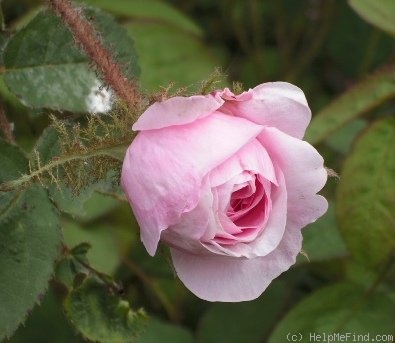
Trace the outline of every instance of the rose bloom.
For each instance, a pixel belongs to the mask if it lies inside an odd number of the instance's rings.
[[[186,97],[175,97],[151,105],[134,124],[133,129],[139,132],[127,151],[123,165],[121,182],[141,229],[141,239],[150,255],[154,255],[160,240],[169,246],[174,266],[179,278],[195,294],[204,300],[236,302],[255,299],[264,291],[271,281],[294,264],[302,243],[301,229],[327,212],[327,200],[316,193],[325,185],[327,177],[320,154],[309,144],[302,139],[312,115],[303,92],[295,86],[282,82],[262,84],[239,95],[233,94],[228,88],[205,95]]]

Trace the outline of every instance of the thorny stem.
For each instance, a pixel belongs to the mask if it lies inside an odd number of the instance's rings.
[[[135,109],[139,105],[141,97],[136,84],[130,81],[123,75],[119,66],[114,59],[109,51],[103,45],[103,43],[93,26],[92,23],[83,18],[81,11],[73,6],[70,0],[49,0],[49,3],[52,8],[62,19],[72,33],[77,44],[80,45],[102,76],[105,83],[115,91],[119,98],[126,102],[130,109]]]
[[[11,125],[8,120],[3,107],[2,103],[0,101],[0,128],[3,133],[4,137],[6,141],[11,143],[15,143],[15,139],[13,134],[12,132]]]
[[[110,157],[113,157],[109,151],[109,150],[124,147],[126,151],[126,149],[131,142],[122,142],[118,144],[110,147],[104,147],[91,151],[84,152],[76,154],[66,155],[54,159],[47,164],[29,174],[23,175],[18,179],[6,182],[0,185],[0,192],[4,192],[13,190],[35,179],[39,178],[42,174],[46,172],[50,172],[51,170],[68,162],[78,160],[82,160],[98,156],[106,155]]]

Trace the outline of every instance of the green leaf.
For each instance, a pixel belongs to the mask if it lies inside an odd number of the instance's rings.
[[[21,176],[29,171],[28,161],[21,149],[17,146],[9,143],[0,138],[0,159],[1,163],[0,174],[0,184],[7,181],[12,180]],[[14,201],[18,198],[18,194],[15,190],[14,192],[0,192],[0,217],[12,206]]]
[[[278,318],[286,299],[286,290],[283,283],[276,281],[270,287],[260,298],[252,302],[230,303],[219,303],[213,304],[201,319],[197,334],[197,342],[206,343],[222,342],[233,343],[245,342],[252,343],[258,343],[263,341]]]
[[[64,184],[61,180],[58,180],[58,184],[50,184],[48,187],[49,196],[51,199],[61,211],[75,216],[83,216],[85,213],[84,204],[89,198],[92,195],[93,189],[86,190],[85,192],[82,192],[77,196],[73,193],[71,189]],[[45,165],[51,161],[54,158],[60,155],[61,151],[58,133],[54,127],[48,126],[39,138],[31,154],[31,161],[36,163],[37,153],[41,165]]]
[[[129,303],[123,300],[106,285],[100,281],[92,277],[87,277],[82,284],[70,292],[64,302],[64,308],[67,316],[71,321],[75,327],[85,338],[95,342],[112,343],[134,342],[135,338],[144,326],[146,319],[145,315],[142,311],[134,312],[130,307]]]
[[[108,212],[116,207],[120,202],[113,198],[96,193],[95,190],[102,189],[106,189],[116,192],[120,189],[113,185],[115,176],[111,172],[104,178],[89,185],[76,194],[61,180],[67,178],[61,171],[57,170],[58,177],[57,184],[50,184],[48,187],[50,197],[61,211],[69,214],[83,221],[90,221]],[[42,167],[61,154],[61,150],[59,142],[59,135],[55,128],[50,126],[44,130],[37,142],[35,147],[31,155],[31,162],[37,164],[37,157]],[[112,156],[113,149],[109,148],[103,154]],[[120,151],[125,149],[115,146],[114,151]]]
[[[364,19],[373,25],[394,36],[395,36],[395,2],[392,0],[349,0],[350,6]]]
[[[71,249],[69,251],[65,256],[62,256],[62,258],[56,265],[54,278],[60,283],[65,286],[68,291],[71,291],[75,282],[81,278],[85,278],[87,274],[91,271],[88,258],[87,259],[87,254],[91,248],[90,244],[86,242],[82,242]]]
[[[0,340],[11,335],[24,319],[33,306],[38,303],[47,286],[48,280],[51,276],[54,262],[58,255],[61,238],[59,220],[57,213],[50,201],[44,189],[35,185],[23,191],[0,192],[0,282],[1,286],[0,293]],[[9,144],[0,139],[0,159],[2,163],[0,170],[0,183],[17,178],[28,171],[28,160],[17,146]]]
[[[380,272],[383,273],[380,269],[372,269],[365,266],[359,263],[355,259],[351,259],[346,263],[345,273],[346,279],[352,282],[352,283],[361,285],[362,287],[366,287],[366,285],[372,285],[379,276]],[[387,278],[389,276],[386,276],[386,280]]]
[[[3,101],[3,102],[9,104],[14,110],[14,108],[18,111],[22,112],[26,111],[26,107],[22,105],[18,98],[11,92],[10,91],[6,85],[4,79],[4,75],[0,75],[0,95]],[[3,59],[3,53],[1,53],[1,58],[0,63],[3,64],[2,57]]]
[[[34,161],[37,156],[35,156],[34,152],[38,153],[41,165],[46,164],[51,161],[51,159],[55,157],[60,155],[61,151],[59,140],[59,135],[55,128],[50,126],[43,130],[41,135],[37,141],[30,158]]]
[[[83,205],[84,213],[77,215],[76,218],[81,222],[91,222],[109,213],[113,210],[120,205],[120,201],[113,198],[113,197],[94,192],[89,198]]]
[[[283,319],[278,325],[269,339],[269,343],[282,343],[287,342],[287,335],[296,335],[299,341],[306,342],[313,341],[311,334],[321,334],[320,342],[324,340],[323,334],[331,334],[336,333],[343,334],[350,333],[358,335],[363,335],[370,334],[371,336],[389,334],[393,334],[393,318],[395,318],[395,304],[389,296],[383,293],[377,291],[369,295],[362,287],[349,283],[340,283],[321,289],[299,302]]]
[[[0,158],[1,162],[0,175],[0,183],[8,181],[15,179],[19,177],[23,174],[29,172],[28,161],[21,150],[15,145],[10,144],[0,138]]]
[[[67,223],[64,228],[64,236],[65,242],[68,247],[72,247],[82,242],[88,242],[92,248],[87,253],[87,258],[89,259],[91,266],[100,271],[110,275],[114,273],[116,268],[120,262],[120,255],[118,249],[117,238],[114,232],[114,226],[98,225],[94,225],[91,227],[83,228],[74,223]]]
[[[70,250],[70,254],[78,259],[82,261],[84,261],[84,263],[88,263],[88,260],[87,255],[90,250],[92,247],[90,243],[84,242],[83,242],[74,247]]]
[[[161,86],[165,86],[172,82],[178,87],[190,86],[192,84],[196,84],[209,76],[220,63],[211,53],[198,38],[182,31],[169,25],[154,22],[148,23],[137,21],[126,25],[127,29],[131,37],[135,40],[136,48],[140,58],[140,62],[142,73],[140,81],[143,89],[150,91],[157,90]]]
[[[178,326],[165,323],[156,319],[150,319],[150,320],[146,328],[142,334],[138,336],[135,343],[159,343],[157,342],[166,343],[192,343],[194,342],[192,334],[187,330],[183,328]]]
[[[23,327],[20,327],[8,343],[25,343],[29,342],[34,343],[38,342],[43,343],[55,342],[58,343],[82,343],[82,340],[77,337],[76,334],[67,321],[62,311],[61,303],[56,297],[53,291],[51,289],[46,295],[42,303],[34,309],[33,313],[28,319]],[[47,328],[50,327],[50,330],[45,330],[42,328]]]
[[[352,9],[346,1],[339,1],[336,5],[336,12],[334,20],[335,25],[331,24],[325,44],[324,53],[321,49],[321,56],[325,56],[331,61],[331,65],[335,67],[336,71],[343,80],[356,80],[368,70],[373,70],[385,63],[390,55],[393,48],[393,42],[392,37],[386,35],[361,19]],[[335,82],[337,89],[342,83],[338,78]],[[310,73],[311,77],[317,82],[319,78],[314,75],[314,73]],[[330,95],[326,92],[321,94],[325,94]]]
[[[306,140],[313,144],[317,144],[329,136],[333,132],[340,128],[353,119],[364,114],[388,100],[395,97],[395,64],[381,70],[363,80],[319,112],[313,119],[306,133]]]
[[[107,149],[106,154],[107,155],[116,159],[120,161],[123,161],[128,147],[126,146],[118,146],[120,147],[115,147]]]
[[[0,340],[11,335],[25,318],[27,314],[40,299],[46,290],[49,279],[53,272],[53,264],[59,253],[61,238],[59,218],[44,189],[38,186],[33,186],[29,189],[17,193],[13,191],[14,197],[8,207],[0,210],[0,282],[1,286],[0,293]]]
[[[103,9],[117,16],[123,17],[128,17],[134,20],[149,22],[160,22],[169,25],[198,36],[202,35],[201,29],[187,17],[169,4],[162,1],[152,0],[133,0],[125,2],[124,0],[114,0],[110,1],[104,0],[84,0],[84,2]]]
[[[47,108],[80,112],[88,111],[90,107],[90,94],[94,94],[100,83],[97,79],[95,72],[89,67],[89,61],[86,55],[75,47],[72,35],[68,29],[64,26],[59,18],[49,11],[43,11],[38,14],[29,24],[14,35],[7,45],[4,55],[4,59],[6,70],[4,77],[7,85],[12,92],[20,98],[23,103],[34,108]],[[115,55],[125,74],[129,77],[133,77],[139,74],[136,55],[132,40],[128,36],[125,30],[117,24],[111,16],[98,10],[88,9],[84,11],[85,16],[91,19],[100,33],[104,43]]]
[[[355,119],[346,124],[341,128],[335,132],[330,135],[326,141],[327,144],[333,149],[343,154],[347,154],[350,150],[353,142],[356,137],[367,125],[367,121],[360,119]]]
[[[67,289],[72,289],[75,277],[78,272],[75,267],[76,266],[74,257],[72,256],[66,256],[56,264],[55,269],[55,274],[54,278],[57,282],[61,284]]]
[[[65,185],[62,183],[60,186],[60,191],[57,185],[52,184],[48,186],[48,191],[50,199],[55,203],[57,207],[62,213],[66,213],[74,217],[85,216],[84,204],[89,198],[92,194],[93,190],[92,191],[89,189],[81,193],[77,196]]]
[[[315,262],[326,261],[331,259],[344,257],[347,256],[347,249],[338,230],[335,219],[334,203],[330,203],[327,213],[316,222],[310,225],[302,231],[303,233],[303,251],[308,255],[308,260],[303,256],[299,257],[300,262]]]
[[[118,196],[122,196],[122,192],[118,183],[119,179],[118,173],[114,170],[110,170],[103,179],[94,181],[81,190],[77,194],[68,187],[65,183],[61,182],[58,185],[52,184],[48,186],[49,195],[51,199],[56,205],[60,211],[71,215],[72,217],[77,218],[82,221],[90,221],[114,209],[118,206],[119,201],[112,198],[94,193],[97,191],[112,192]]]
[[[387,118],[377,121],[359,137],[352,152],[344,164],[337,193],[336,211],[340,229],[348,247],[358,260],[368,265],[374,265],[388,258],[391,253],[395,251],[395,178],[395,156],[393,148],[395,144],[395,118]]]

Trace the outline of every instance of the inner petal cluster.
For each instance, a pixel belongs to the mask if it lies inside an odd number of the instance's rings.
[[[249,242],[254,240],[264,228],[269,215],[271,206],[270,195],[271,185],[259,175],[249,172],[243,172],[245,181],[234,184],[229,195],[229,200],[223,215],[219,217],[222,230],[218,231],[213,239],[217,243],[223,245],[230,245],[242,242]]]
[[[174,247],[191,252],[204,255],[218,254],[223,256],[253,258],[267,255],[278,245],[284,233],[287,209],[287,200],[283,177],[281,170],[274,166],[268,153],[258,140],[253,140],[241,149],[236,154],[219,165],[207,174],[202,182],[198,205],[190,211],[186,210],[182,214],[178,224],[173,225],[162,233],[162,240]]]

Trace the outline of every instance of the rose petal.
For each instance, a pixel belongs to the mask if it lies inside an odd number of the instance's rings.
[[[206,248],[214,253],[237,257],[255,258],[258,256],[264,256],[269,254],[277,248],[285,234],[287,219],[287,190],[285,186],[285,182],[284,177],[281,171],[278,172],[279,187],[272,186],[271,193],[271,206],[269,216],[264,228],[257,237],[253,241],[246,243],[241,242],[233,245],[228,245],[224,246],[218,245],[213,242],[210,244],[204,244]]]
[[[199,201],[196,207],[190,211],[182,214],[179,223],[171,226],[170,228],[162,232],[161,240],[165,242],[169,245],[190,251],[204,253],[200,240],[203,235],[208,229],[210,227],[214,229],[217,225],[213,209],[215,207],[213,194],[206,179],[204,183]]]
[[[288,220],[293,223],[297,226],[302,228],[311,223],[315,221],[323,215],[325,214],[328,208],[328,202],[323,196],[319,195],[315,195],[307,198],[303,200],[303,206],[293,205],[288,205],[289,218]]]
[[[252,259],[236,258],[217,255],[200,255],[192,254],[171,248],[171,253],[174,266],[179,277],[186,287],[192,291],[195,295],[204,300],[213,301],[233,302],[253,300],[259,296],[267,287],[273,279],[277,277],[295,263],[296,257],[301,249],[302,236],[299,229],[287,224],[286,230],[282,240],[278,247],[271,253],[265,256]]]
[[[251,100],[243,101],[239,101],[236,98],[235,101],[227,100],[220,110],[226,113],[230,113],[236,116],[240,116],[250,120],[258,124],[274,127],[296,138],[302,138],[311,119],[311,112],[304,94],[302,90],[291,84],[284,82],[272,82],[262,84],[252,89],[252,96]],[[228,93],[225,99],[230,99]]]
[[[238,175],[246,171],[250,171],[255,174],[259,174],[272,183],[277,184],[277,182],[274,169],[273,164],[266,150],[258,140],[252,140],[222,164],[210,172],[210,178],[211,186],[214,187],[224,184]]]
[[[272,159],[284,173],[288,198],[288,219],[296,223],[301,227],[313,222],[327,210],[327,203],[325,199],[316,195],[322,188],[325,184],[327,179],[327,173],[323,164],[323,159],[313,146],[306,142],[290,136],[274,128],[265,127],[258,138],[265,147]]]
[[[252,98],[253,94],[252,95],[252,90],[250,89],[247,91],[242,92],[244,93],[238,94],[234,94],[229,88],[225,88],[224,90],[214,92],[213,95],[218,96],[225,100],[244,101],[249,100]]]
[[[212,188],[213,192],[218,196],[218,206],[217,210],[221,212],[226,213],[227,210],[230,204],[231,195],[234,190],[234,188],[241,184],[242,185],[250,182],[255,178],[251,173],[242,171],[240,174],[236,175],[228,181],[216,187]],[[211,185],[214,179],[211,178],[212,174],[210,172],[209,176]]]
[[[163,128],[175,125],[177,126],[191,123],[212,113],[220,107],[225,102],[219,96],[209,95],[195,95],[197,96],[185,97],[174,97],[161,102],[157,102],[150,106],[139,118],[133,126],[133,131],[139,131],[157,129]]]
[[[213,187],[213,192],[217,195],[219,207],[214,209],[225,213],[229,205],[230,199],[234,186],[253,180],[252,173],[260,175],[265,179],[277,185],[277,181],[274,168],[271,160],[267,152],[262,145],[257,140],[253,140],[242,148],[235,154],[226,161],[210,172],[209,177],[211,186]],[[224,237],[228,237],[227,232],[232,232],[236,233],[240,231],[226,216],[223,220],[228,220],[227,230],[223,230]],[[215,234],[218,234],[221,230],[214,231],[210,230],[204,235],[203,240],[209,240],[213,238]],[[265,192],[269,192],[268,188]]]
[[[178,223],[182,213],[190,211],[197,206],[202,188],[202,181],[206,174],[234,154],[258,135],[263,127],[241,118],[232,117],[218,113],[214,114],[181,127],[171,126],[163,129],[143,131],[139,133],[127,151],[124,161],[121,180],[123,188],[128,198],[141,229],[142,240],[151,256],[155,253],[161,232],[170,226]]]
[[[239,226],[245,227],[251,226],[251,219],[259,217],[265,211],[259,211],[260,213],[256,213],[255,208],[257,207],[261,208],[263,203],[265,202],[265,198],[266,194],[265,192],[265,188],[261,182],[257,181],[253,188],[254,194],[249,195],[247,206],[236,211],[232,210],[230,214],[228,210],[228,217]],[[267,182],[267,188],[270,184],[267,180],[263,180]],[[243,194],[241,193],[237,193],[238,195]]]
[[[264,229],[256,239],[248,244],[255,256],[264,256],[276,249],[283,237],[286,229],[287,217],[288,191],[285,185],[285,181],[284,176],[281,170],[277,170],[277,178],[279,181],[279,187],[272,186],[270,200],[271,198],[271,207],[268,219]]]

